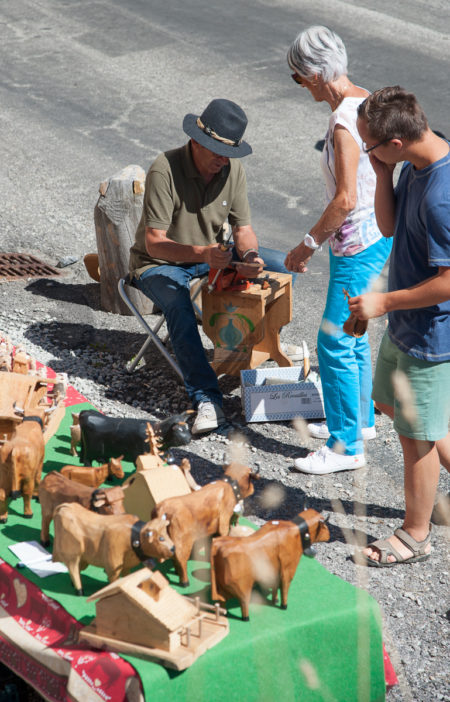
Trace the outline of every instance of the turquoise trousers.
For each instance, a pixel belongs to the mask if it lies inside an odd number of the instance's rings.
[[[360,339],[344,334],[342,327],[349,315],[348,305],[342,289],[347,290],[351,297],[364,293],[371,289],[374,281],[380,274],[390,253],[393,239],[382,238],[363,251],[352,256],[336,256],[330,251],[330,277],[326,305],[318,337],[318,355],[327,424],[330,434],[327,444],[331,449],[338,441],[347,456],[364,452],[361,429],[374,425],[374,406],[371,398],[372,388],[372,368],[370,347],[367,332]]]

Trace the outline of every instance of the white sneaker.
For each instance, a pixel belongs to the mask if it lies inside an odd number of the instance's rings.
[[[330,435],[326,422],[320,423],[309,423],[307,426],[309,432],[312,437],[320,439],[328,439]],[[365,441],[370,440],[376,438],[376,431],[375,426],[362,428],[362,439]]]
[[[281,341],[280,345],[282,352],[287,356],[288,356],[291,361],[298,361],[303,360],[304,356],[304,352],[303,347],[293,344],[289,344]]]
[[[364,467],[366,464],[364,454],[359,454],[351,456],[339,454],[331,450],[328,446],[324,446],[319,450],[309,454],[304,458],[295,459],[294,466],[298,471],[306,473],[319,475],[348,470],[352,470]]]
[[[220,425],[225,423],[225,417],[221,407],[215,403],[209,402],[200,402],[197,409],[197,415],[191,430],[192,434],[201,434],[216,429]]]

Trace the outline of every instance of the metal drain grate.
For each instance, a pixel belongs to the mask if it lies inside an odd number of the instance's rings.
[[[61,275],[60,271],[44,263],[30,254],[6,253],[0,253],[0,279],[5,279],[10,280],[22,278],[32,278],[53,277]]]

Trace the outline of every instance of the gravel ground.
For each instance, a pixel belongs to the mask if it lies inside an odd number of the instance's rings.
[[[215,433],[193,441],[185,450],[175,450],[176,457],[190,457],[196,479],[202,484],[217,476],[220,465],[237,452],[241,459],[260,469],[262,479],[257,485],[256,494],[246,504],[246,515],[258,524],[275,517],[289,518],[302,509],[304,504],[330,514],[331,542],[317,546],[319,561],[330,571],[351,583],[367,589],[380,604],[383,616],[385,644],[401,684],[388,692],[388,700],[422,701],[449,700],[447,641],[449,612],[448,595],[448,527],[433,525],[433,557],[426,563],[381,570],[354,565],[351,559],[355,542],[387,536],[403,521],[402,457],[399,442],[389,420],[381,415],[376,417],[377,438],[366,444],[368,468],[326,476],[310,476],[292,472],[293,458],[319,447],[322,442],[301,437],[289,422],[245,423],[241,410],[240,387],[237,379],[226,376],[221,379],[226,413],[238,435],[232,442],[228,436]],[[184,389],[157,353],[148,353],[145,366],[130,374],[125,371],[125,363],[138,349],[143,338],[134,319],[101,312],[99,284],[91,282],[81,261],[63,270],[61,278],[0,282],[0,328],[17,345],[23,345],[34,357],[58,371],[67,371],[71,383],[96,407],[110,415],[160,418],[189,406]],[[284,340],[298,343],[303,301],[298,291],[293,295],[297,318],[283,333]],[[371,322],[370,332],[375,350],[383,329],[383,321]],[[442,470],[439,493],[447,496],[449,489],[448,474]],[[311,348],[315,340],[307,339]]]

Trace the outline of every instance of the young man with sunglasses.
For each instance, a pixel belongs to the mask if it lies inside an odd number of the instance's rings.
[[[368,565],[382,567],[425,560],[430,556],[430,520],[440,472],[440,464],[450,471],[450,162],[449,143],[437,135],[429,128],[425,114],[413,94],[396,85],[376,91],[359,106],[357,126],[376,174],[375,211],[379,228],[385,237],[394,237],[390,261],[388,293],[373,292],[351,298],[348,306],[361,320],[388,314],[389,325],[380,346],[373,388],[373,397],[379,409],[393,419],[403,450],[406,513],[403,525],[389,538],[376,541],[364,550],[362,557]],[[393,185],[393,172],[398,162],[404,162],[397,185]]]

